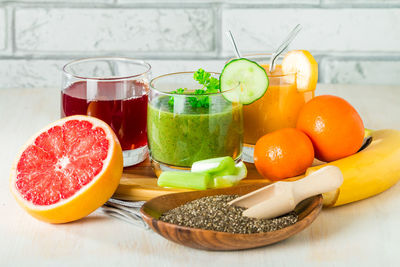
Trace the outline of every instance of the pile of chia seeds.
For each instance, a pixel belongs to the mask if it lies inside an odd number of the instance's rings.
[[[239,196],[236,195],[218,195],[214,196],[204,197],[187,203],[174,209],[168,211],[161,216],[160,220],[165,222],[193,228],[196,228],[223,232],[247,234],[275,231],[291,225],[297,222],[298,218],[297,214],[293,212],[287,214],[273,219],[258,219],[246,217],[242,215],[245,208],[229,205],[227,203]]]

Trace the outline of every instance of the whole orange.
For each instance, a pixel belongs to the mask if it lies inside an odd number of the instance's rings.
[[[258,140],[255,146],[254,153],[254,163],[259,173],[265,178],[272,180],[281,180],[290,177],[299,175],[305,172],[307,168],[311,166],[314,158],[314,151],[312,143],[306,134],[295,128],[285,128],[265,135]]]
[[[322,95],[314,98],[304,105],[300,112],[297,123],[297,128],[305,132],[310,138],[314,146],[315,156],[320,160],[328,162],[336,160],[356,153],[362,145],[364,134],[364,126],[360,116],[353,106],[343,99],[339,97],[330,95]]]

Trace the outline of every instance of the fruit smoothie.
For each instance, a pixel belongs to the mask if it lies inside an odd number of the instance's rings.
[[[279,129],[290,127],[295,127],[298,115],[300,110],[304,104],[314,97],[314,90],[300,92],[297,87],[296,80],[296,74],[283,74],[282,71],[281,65],[277,65],[272,73],[269,73],[269,65],[263,64],[260,65],[266,69],[269,80],[269,86],[265,94],[258,100],[248,105],[245,105],[243,109],[244,115],[244,142],[247,144],[255,144],[259,138],[266,134]]]
[[[158,162],[171,165],[183,167],[191,167],[193,162],[205,159],[226,156],[230,156],[234,159],[238,158],[241,154],[242,147],[243,125],[242,105],[229,102],[219,95],[210,99],[211,103],[209,107],[192,107],[185,96],[175,96],[175,105],[174,109],[168,104],[169,96],[162,95],[153,99],[148,106],[148,140],[151,152],[151,157]],[[179,97],[182,101],[182,106],[178,108]]]

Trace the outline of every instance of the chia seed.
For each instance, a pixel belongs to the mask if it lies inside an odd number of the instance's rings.
[[[284,215],[270,219],[258,219],[246,217],[242,215],[245,208],[229,205],[227,203],[239,196],[237,195],[217,195],[205,197],[189,202],[174,209],[168,211],[161,215],[160,220],[165,222],[193,228],[218,231],[222,232],[248,234],[275,231],[291,225],[297,222],[298,218],[297,214],[294,211]]]

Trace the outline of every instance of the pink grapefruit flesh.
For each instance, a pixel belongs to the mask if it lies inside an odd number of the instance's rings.
[[[82,116],[72,116],[60,120],[48,126],[28,142],[17,159],[11,174],[11,188],[18,202],[34,216],[49,222],[66,222],[81,218],[101,206],[115,191],[122,173],[122,151],[117,138],[110,127],[102,121],[92,117]],[[68,208],[58,217],[54,210]],[[52,211],[49,216],[55,218],[46,218],[45,211]]]

